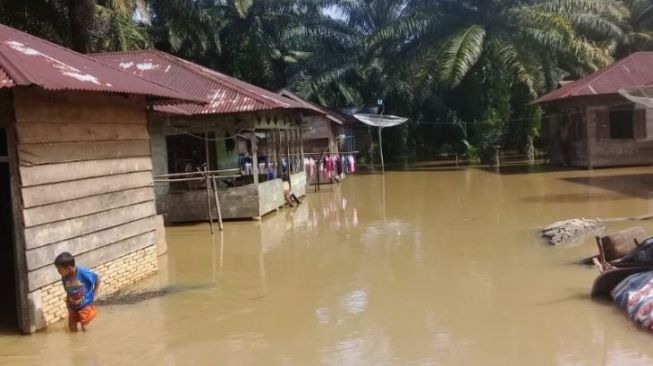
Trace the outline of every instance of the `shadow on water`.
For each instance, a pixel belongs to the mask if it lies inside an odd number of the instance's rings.
[[[516,163],[509,163],[503,164],[498,167],[483,166],[477,168],[487,172],[503,175],[517,175],[530,174],[573,171],[578,169],[568,168],[549,164],[541,163],[520,162]]]
[[[631,197],[647,199],[653,197],[653,174],[625,174],[623,175],[595,176],[562,178],[562,180],[575,183],[603,189],[607,190]]]
[[[615,193],[575,193],[557,194],[526,197],[522,199],[523,202],[534,203],[547,203],[551,204],[568,203],[578,203],[594,201],[606,201],[623,200],[628,199],[628,197]]]

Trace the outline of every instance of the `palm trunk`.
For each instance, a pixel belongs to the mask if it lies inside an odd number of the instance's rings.
[[[68,0],[68,11],[71,45],[74,50],[81,53],[89,53],[91,40],[90,33],[94,22],[95,2],[94,0]]]

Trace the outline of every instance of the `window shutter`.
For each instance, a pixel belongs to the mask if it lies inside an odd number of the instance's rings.
[[[635,139],[644,139],[647,137],[646,124],[646,109],[634,109],[634,135]]]
[[[595,111],[596,132],[596,136],[597,140],[602,140],[610,138],[610,132],[609,109],[603,109]]]

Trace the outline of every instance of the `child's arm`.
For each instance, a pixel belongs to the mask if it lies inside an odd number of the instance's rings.
[[[95,284],[93,288],[94,293],[97,298],[97,296],[100,286],[101,282],[101,279],[99,275],[96,275],[97,277]]]

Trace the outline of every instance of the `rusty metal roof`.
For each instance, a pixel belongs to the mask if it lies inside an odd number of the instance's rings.
[[[315,104],[308,101],[285,89],[283,89],[278,93],[284,97],[294,101],[304,106],[305,109],[313,110],[319,114],[325,115],[325,117],[333,122],[338,124],[343,125],[344,121],[330,111],[325,108]]]
[[[305,106],[280,95],[229,76],[158,50],[145,50],[139,51],[94,54],[92,57],[133,74],[184,92],[203,99],[209,104],[203,106],[182,104],[172,107],[156,107],[157,111],[175,114],[182,112],[186,114],[216,114],[288,109],[299,109],[306,110]],[[311,107],[310,111],[315,112]]]
[[[534,103],[546,103],[568,98],[584,96],[618,94],[619,90],[625,87],[637,85],[645,85],[653,82],[653,52],[639,52],[631,55],[601,70],[575,81],[564,84],[562,87],[537,99]]]
[[[194,97],[148,81],[120,71],[79,53],[4,25],[0,24],[0,88],[8,88],[22,86],[35,86],[48,90],[57,91],[61,90],[90,91],[144,95],[152,98],[158,103],[176,103],[180,101],[201,103],[204,101]]]

